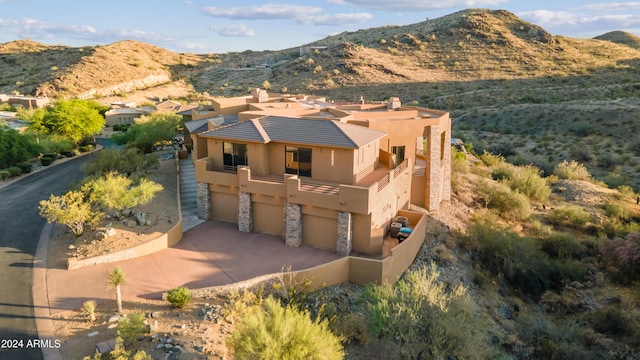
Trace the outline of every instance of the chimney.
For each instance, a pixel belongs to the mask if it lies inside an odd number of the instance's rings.
[[[400,108],[401,107],[401,103],[399,98],[397,97],[391,97],[388,102],[387,106],[388,110],[395,110]]]
[[[269,98],[267,91],[259,88],[254,88],[252,91],[253,98],[259,103],[269,102],[268,101],[268,97]]]

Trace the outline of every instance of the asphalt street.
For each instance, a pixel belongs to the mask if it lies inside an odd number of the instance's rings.
[[[0,190],[0,359],[42,359],[41,349],[33,339],[39,339],[36,330],[32,297],[32,270],[36,247],[45,221],[38,213],[39,200],[48,199],[51,194],[59,195],[65,192],[82,178],[81,167],[92,155],[75,158],[22,178]]]

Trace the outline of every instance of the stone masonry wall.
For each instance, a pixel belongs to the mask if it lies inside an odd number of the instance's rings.
[[[433,125],[427,128],[427,137],[428,151],[426,155],[425,198],[425,208],[430,211],[438,209],[441,198],[440,189],[440,179],[441,149],[441,134],[440,127],[436,125]]]
[[[299,247],[302,243],[302,217],[301,208],[299,204],[291,204],[285,201],[285,242],[287,246]]]
[[[253,208],[251,198],[251,194],[244,192],[238,192],[238,230],[242,232],[251,232],[253,229]]]
[[[351,212],[339,211],[338,216],[337,246],[336,247],[337,254],[341,256],[348,256],[352,249],[353,223],[353,217]]]
[[[212,213],[211,194],[209,190],[209,186],[207,183],[197,182],[197,215],[199,219],[208,220],[212,218]]]

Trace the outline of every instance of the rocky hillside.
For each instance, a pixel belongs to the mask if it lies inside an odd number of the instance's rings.
[[[174,53],[158,47],[135,41],[123,41],[104,46],[94,46],[77,48],[61,46],[50,46],[28,41],[15,41],[10,43],[0,44],[0,93],[15,92],[52,97],[58,96],[88,98],[121,94],[165,84],[188,76],[188,70],[200,61],[199,56]]]
[[[616,43],[626,45],[636,49],[640,49],[640,37],[634,35],[630,33],[622,31],[612,31],[599,36],[595,37],[595,39],[610,41]]]

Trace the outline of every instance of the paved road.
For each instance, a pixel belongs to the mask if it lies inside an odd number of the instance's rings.
[[[28,341],[37,338],[32,300],[32,267],[37,243],[45,220],[38,215],[38,204],[40,200],[46,199],[52,194],[59,195],[67,191],[70,185],[82,178],[81,166],[93,155],[73,159],[30,175],[0,189],[0,359],[42,359],[42,354],[39,348],[26,349]],[[17,350],[2,349],[2,345],[10,345],[10,340],[16,340],[14,344],[23,349]],[[21,347],[18,340],[23,340]]]

